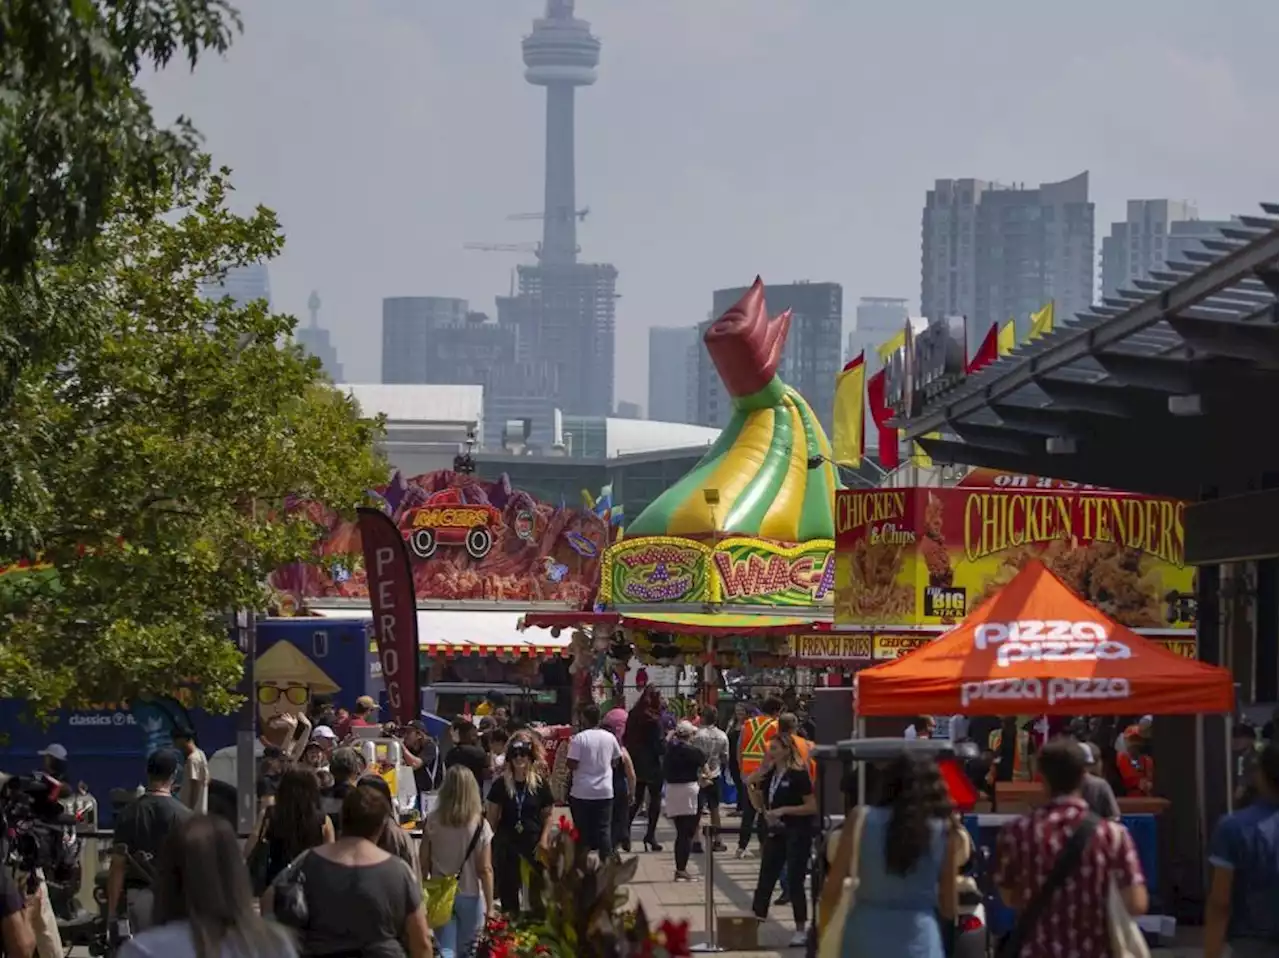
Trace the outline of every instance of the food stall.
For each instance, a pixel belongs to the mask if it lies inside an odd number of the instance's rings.
[[[833,649],[866,655],[855,667],[892,658],[942,634],[1007,583],[1033,558],[1042,561],[1076,593],[1117,622],[1185,657],[1195,658],[1195,570],[1184,563],[1184,503],[1172,499],[1138,495],[1050,479],[976,468],[951,486],[840,490],[836,495],[836,572],[835,635],[826,639]],[[852,637],[842,647],[837,636]],[[810,639],[820,649],[823,639]]]
[[[987,597],[959,624],[943,636],[898,659],[864,670],[858,675],[857,712],[860,727],[869,716],[949,715],[1102,714],[1200,715],[1233,711],[1234,685],[1228,670],[1178,655],[1117,622],[1073,591],[1040,560],[1032,559],[1000,590]],[[1152,806],[1168,806],[1164,801],[1120,798],[1120,806],[1138,849],[1150,887],[1157,887],[1156,821]],[[999,827],[1008,816],[972,816],[967,823],[980,846],[990,848]],[[997,931],[1008,914],[990,924]]]
[[[473,700],[457,684],[485,687],[518,686],[531,715],[549,722],[566,722],[572,710],[569,673],[570,637],[520,631],[520,617],[531,610],[562,611],[592,606],[599,581],[601,559],[611,534],[606,520],[588,508],[543,502],[512,485],[505,475],[489,480],[476,476],[469,454],[455,460],[455,468],[409,477],[396,473],[387,485],[375,491],[384,510],[400,530],[409,554],[417,609],[421,675],[425,694],[442,708],[464,711]],[[319,564],[290,566],[276,571],[269,580],[280,612],[300,616],[369,620],[371,615],[359,528],[355,522],[307,506],[312,518],[327,529],[318,546]],[[434,683],[452,683],[443,695],[430,694]],[[377,654],[371,656],[370,669],[378,672]]]
[[[700,667],[707,697],[716,695],[716,670],[754,663],[771,666],[788,663],[795,644],[788,637],[829,628],[835,585],[833,501],[839,482],[824,429],[804,398],[775,374],[790,322],[790,312],[768,316],[763,285],[758,278],[742,299],[707,329],[703,341],[734,405],[730,422],[697,465],[628,524],[625,538],[604,550],[597,606],[592,613],[529,613],[524,621],[527,627],[582,629],[583,663],[629,693],[638,663],[669,662]]]

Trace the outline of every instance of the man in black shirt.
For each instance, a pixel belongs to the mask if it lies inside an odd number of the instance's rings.
[[[452,726],[456,744],[445,756],[445,768],[461,764],[473,773],[483,796],[485,783],[490,771],[490,756],[478,743],[478,732],[475,726],[465,718],[454,719]]]
[[[147,758],[147,790],[123,809],[117,817],[107,888],[108,915],[118,916],[121,899],[126,899],[131,930],[136,933],[150,924],[153,899],[151,880],[157,858],[166,838],[175,827],[194,813],[171,795],[171,790],[179,764],[178,754],[170,749],[159,749]]]

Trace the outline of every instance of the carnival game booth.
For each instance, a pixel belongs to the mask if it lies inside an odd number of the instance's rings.
[[[630,661],[620,661],[628,645],[641,657],[668,657],[672,647],[701,666],[740,667],[749,658],[775,665],[788,658],[788,636],[829,628],[835,592],[833,499],[839,484],[829,443],[817,416],[802,396],[778,377],[777,368],[790,324],[790,310],[771,318],[767,312],[764,287],[759,277],[734,306],[707,328],[703,341],[734,406],[728,425],[697,465],[628,524],[625,538],[604,551],[596,613],[527,615],[526,626],[591,628],[595,668],[635,670]]]
[[[1100,714],[1201,715],[1234,711],[1234,685],[1228,670],[1179,656],[1114,621],[1074,593],[1039,560],[1031,560],[1005,587],[978,606],[962,623],[943,636],[896,660],[860,672],[857,685],[857,713],[860,728],[870,716],[953,715],[1093,715]],[[1119,799],[1125,822],[1134,838],[1150,888],[1158,889],[1156,821],[1163,799]],[[980,847],[992,849],[996,832],[1009,815],[971,816],[966,823]],[[998,917],[990,923],[997,932],[1011,924],[1011,915],[994,901],[989,906]],[[1147,932],[1166,933],[1172,920],[1151,916],[1142,925]]]

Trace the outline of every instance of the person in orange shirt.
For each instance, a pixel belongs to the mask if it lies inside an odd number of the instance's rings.
[[[1117,755],[1117,767],[1126,796],[1148,796],[1153,793],[1154,767],[1152,757],[1143,753],[1144,738],[1136,728],[1130,728],[1125,735],[1125,752]]]

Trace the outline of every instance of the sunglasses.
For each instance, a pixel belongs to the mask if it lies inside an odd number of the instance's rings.
[[[307,686],[291,686],[286,689],[282,689],[277,686],[263,685],[258,688],[257,697],[259,704],[268,705],[275,704],[283,696],[288,703],[300,706],[306,704],[309,699],[309,692]]]

